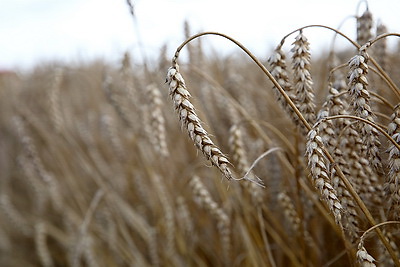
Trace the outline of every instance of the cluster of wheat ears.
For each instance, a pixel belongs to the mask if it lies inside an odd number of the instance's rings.
[[[357,41],[353,40],[338,30],[321,25],[305,26],[286,35],[267,59],[261,61],[235,39],[220,33],[206,32],[191,36],[189,25],[184,24],[185,40],[177,49],[171,64],[163,46],[157,64],[137,64],[127,52],[118,67],[101,61],[66,65],[55,62],[41,65],[22,75],[3,74],[0,78],[0,148],[0,266],[310,266],[400,266],[400,220],[400,122],[399,57],[387,49],[387,40],[400,35],[388,32],[382,23],[375,24],[369,7],[354,18],[357,24]],[[332,50],[311,61],[307,31],[330,31],[350,44],[348,49],[340,51]],[[206,55],[201,41],[205,35],[219,35],[242,49],[228,56]],[[182,48],[187,48],[187,59],[180,67],[178,60]],[[285,45],[293,37],[293,44]]]

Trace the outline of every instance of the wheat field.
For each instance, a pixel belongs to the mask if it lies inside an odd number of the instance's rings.
[[[348,36],[338,30],[322,25],[311,25],[282,34],[283,39],[266,58],[257,58],[237,40],[222,33],[208,32],[193,34],[188,23],[183,26],[183,42],[171,56],[166,46],[161,48],[156,63],[139,65],[127,50],[117,66],[100,60],[66,65],[59,62],[51,62],[37,66],[27,73],[0,73],[0,170],[0,266],[352,266],[400,266],[399,214],[400,210],[400,84],[398,51],[387,49],[387,40],[400,37],[399,33],[387,33],[386,26],[374,20],[373,11],[367,8],[353,19],[358,36]],[[334,33],[349,43],[349,50],[337,52],[334,48],[319,57],[311,56],[307,33],[316,29]],[[237,45],[236,52],[227,56],[204,53],[203,38],[222,38]],[[189,56],[185,59],[180,58],[181,50]]]

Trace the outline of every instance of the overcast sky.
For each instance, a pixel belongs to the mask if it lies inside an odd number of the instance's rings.
[[[99,57],[114,61],[120,58],[125,51],[129,51],[135,55],[139,52],[137,33],[125,0],[1,0],[0,17],[0,69],[8,69],[16,67],[26,68],[42,61],[56,59],[71,62]],[[333,1],[313,0],[240,0],[132,0],[137,18],[139,32],[149,58],[158,54],[161,46],[166,42],[172,57],[173,51],[183,40],[183,21],[186,20],[190,23],[193,34],[201,31],[217,31],[230,35],[238,40],[258,56],[265,56],[271,47],[275,46],[283,36],[296,28],[310,24],[322,24],[336,28],[344,21],[342,31],[354,39],[355,31],[355,19],[349,17],[357,13],[358,0],[337,0]],[[369,0],[369,7],[376,20],[381,19],[391,32],[400,32],[400,21],[398,13],[400,9],[400,0]],[[320,50],[329,46],[333,33],[320,29],[310,29],[304,32],[309,39],[313,50]],[[203,40],[222,52],[235,51],[234,46],[214,35]],[[364,3],[360,8],[359,14],[365,10]],[[339,42],[337,46],[346,46],[346,42]]]

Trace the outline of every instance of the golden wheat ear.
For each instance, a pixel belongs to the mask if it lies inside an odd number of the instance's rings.
[[[229,167],[230,163],[228,159],[214,143],[210,138],[209,133],[202,127],[202,122],[196,113],[195,108],[190,101],[190,94],[186,87],[185,81],[179,71],[179,67],[177,63],[174,63],[172,67],[169,68],[166,80],[169,86],[169,94],[174,103],[175,110],[177,111],[179,118],[182,124],[182,128],[186,129],[190,138],[195,144],[197,148],[201,151],[212,164],[218,168],[225,177],[229,180],[233,178],[232,172]]]

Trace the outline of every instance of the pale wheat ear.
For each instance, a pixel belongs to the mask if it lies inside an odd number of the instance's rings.
[[[307,121],[311,125],[315,123],[316,115],[315,110],[316,106],[314,98],[313,80],[312,80],[310,72],[311,68],[311,57],[310,52],[309,43],[307,39],[302,30],[300,30],[295,38],[291,51],[292,53],[293,85],[295,89],[295,103],[300,111],[304,116]]]
[[[389,216],[397,219],[400,215],[399,213],[400,209],[400,190],[398,181],[400,173],[399,159],[400,157],[400,149],[393,144],[388,148],[387,152],[389,155],[389,170],[388,177],[386,178],[384,187],[387,197],[386,197],[389,201]],[[388,133],[398,144],[400,141],[400,122],[399,105],[397,105],[394,110],[392,115],[390,124],[388,126]]]
[[[148,98],[149,104],[149,117],[151,130],[150,135],[152,143],[155,149],[161,156],[165,158],[169,156],[170,154],[167,143],[167,138],[165,126],[165,119],[162,110],[162,105],[163,103],[161,98],[161,94],[159,90],[155,84],[149,84],[146,89],[146,94]]]
[[[201,151],[212,164],[218,168],[225,177],[229,180],[233,178],[233,174],[229,167],[230,163],[228,159],[214,143],[211,139],[207,131],[203,128],[201,120],[196,113],[193,105],[189,100],[190,94],[186,87],[185,81],[179,71],[179,67],[177,63],[173,61],[173,66],[169,68],[167,75],[167,81],[169,85],[169,94],[174,103],[175,110],[177,111],[179,118],[182,124],[182,128],[186,129],[190,138],[195,144],[197,148]]]
[[[49,267],[54,266],[54,262],[50,253],[49,248],[47,242],[47,237],[48,233],[45,231],[47,230],[46,223],[42,221],[39,221],[35,223],[34,228],[34,235],[36,251],[43,267],[44,266]]]
[[[272,55],[268,58],[268,62],[270,66],[270,71],[272,75],[280,85],[284,91],[288,94],[289,98],[294,101],[296,97],[296,93],[293,85],[290,80],[287,68],[286,57],[280,44],[274,51]],[[295,124],[302,129],[304,128],[304,125],[300,123],[298,118],[293,110],[284,98],[275,85],[274,84],[273,89],[278,101],[282,107]]]
[[[53,74],[52,75],[52,81],[50,86],[48,95],[49,99],[49,107],[51,111],[51,117],[54,128],[57,133],[61,133],[63,131],[64,121],[62,110],[61,99],[61,90],[62,82],[64,74],[64,70],[60,67],[55,69]]]
[[[193,192],[195,200],[198,204],[200,206],[206,209],[217,221],[217,226],[219,233],[221,237],[221,245],[223,249],[222,254],[224,263],[229,265],[230,261],[231,239],[231,225],[229,217],[225,210],[219,206],[217,202],[216,203],[207,189],[203,184],[198,176],[193,176],[190,181],[189,184]]]
[[[323,145],[323,141],[319,133],[318,127],[309,131],[307,137],[306,154],[308,158],[308,166],[312,175],[314,185],[319,191],[322,197],[326,202],[334,217],[337,224],[342,228],[341,222],[342,210],[342,206],[337,196],[337,193],[330,181],[328,167],[327,168],[328,162],[326,158],[322,149]]]
[[[238,124],[233,124],[229,130],[229,145],[231,149],[232,159],[240,175],[250,177],[244,181],[244,186],[248,192],[251,196],[252,201],[257,205],[262,205],[264,193],[258,184],[260,181],[256,180],[256,177],[251,171],[243,141],[242,132]]]
[[[355,204],[343,182],[337,174],[337,171],[333,168],[330,169],[330,178],[333,186],[337,193],[337,197],[339,198],[342,205],[345,216],[342,217],[345,230],[348,233],[352,240],[358,239],[359,220]],[[329,115],[329,108],[330,100],[323,105],[323,107],[318,114],[317,120],[319,121],[318,126],[323,143],[331,154],[339,167],[346,175],[350,174],[348,166],[343,153],[340,149],[340,141],[335,133],[333,122],[328,120],[323,120]],[[333,94],[336,92],[331,88]]]
[[[348,76],[348,91],[351,98],[350,106],[353,108],[353,114],[357,116],[372,122],[373,124],[375,121],[375,116],[370,106],[369,102],[370,96],[368,88],[368,79],[367,81],[369,55],[366,52],[366,47],[364,46],[359,49],[359,54],[350,59],[348,63],[350,70]],[[371,162],[376,171],[381,172],[384,170],[381,162],[381,157],[379,152],[380,142],[378,138],[378,133],[375,128],[363,124],[359,126],[359,130],[367,147],[367,156]]]

